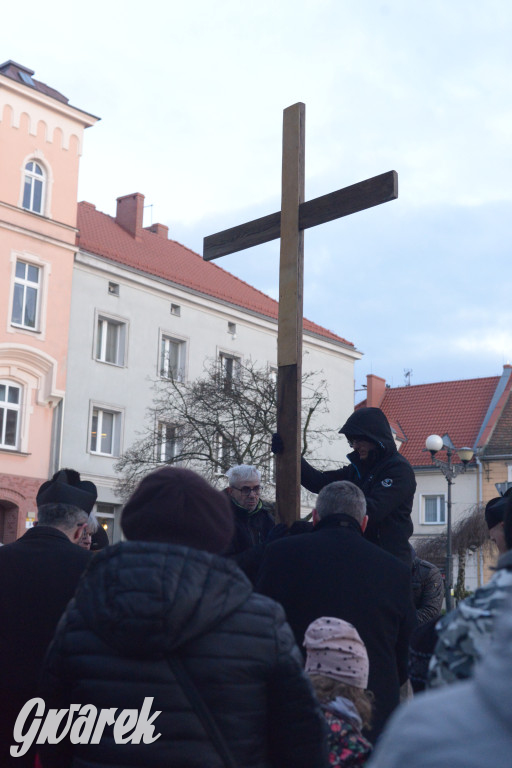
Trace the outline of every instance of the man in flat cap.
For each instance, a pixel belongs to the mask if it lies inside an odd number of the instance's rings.
[[[77,544],[96,500],[97,492],[94,483],[80,480],[79,472],[63,468],[41,486],[37,495],[38,523],[16,541],[0,548],[0,707],[0,764],[2,768],[34,766],[34,753],[30,751],[22,757],[12,758],[8,749],[13,743],[13,729],[19,711],[26,702],[35,696],[41,666],[47,649],[59,620],[68,602],[72,598],[81,575],[93,555]]]

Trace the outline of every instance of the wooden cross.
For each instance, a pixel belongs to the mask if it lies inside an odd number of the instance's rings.
[[[277,429],[284,443],[284,452],[277,456],[276,497],[279,520],[289,524],[300,517],[301,396],[302,362],[304,229],[324,223],[398,198],[398,184],[396,171],[391,171],[304,203],[305,104],[299,103],[285,109],[283,115],[283,143],[281,211],[229,229],[204,238],[203,259],[210,260],[280,238],[279,312],[278,317],[278,372]]]

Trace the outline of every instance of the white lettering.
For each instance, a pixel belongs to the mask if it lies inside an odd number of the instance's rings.
[[[125,735],[134,729],[137,723],[139,713],[138,710],[130,710],[126,709],[121,712],[116,720],[113,733],[115,742],[117,744],[123,744],[131,742],[131,737]]]
[[[41,718],[44,713],[45,701],[41,698],[32,698],[23,706],[16,720],[13,732],[13,737],[16,742],[22,742],[21,746],[10,746],[10,755],[14,757],[24,756],[32,744],[37,734],[41,722]],[[23,734],[23,728],[29,713],[36,706],[35,718],[26,734]]]
[[[50,709],[47,714],[42,727],[39,733],[36,744],[44,744],[46,740],[50,744],[56,744],[63,740],[68,733],[74,715],[80,708],[80,704],[72,704],[69,710],[65,709],[58,710],[56,709]],[[58,729],[66,714],[68,715],[66,724],[59,735],[57,735]]]
[[[112,724],[115,744],[139,743],[150,744],[160,738],[161,734],[155,734],[154,722],[162,711],[151,713],[153,697],[145,697],[140,713],[135,709],[124,709],[116,716],[117,708],[97,709],[93,704],[71,704],[69,709],[49,709],[44,718],[45,703],[42,698],[31,698],[22,708],[16,720],[13,731],[13,738],[16,743],[10,746],[10,753],[13,758],[25,755],[33,744],[57,744],[67,736],[72,744],[99,744],[106,726]],[[33,718],[29,728],[26,723],[31,714]],[[75,715],[79,716],[74,720]]]
[[[115,718],[115,714],[118,708],[111,708],[109,709],[104,709],[100,710],[94,733],[89,743],[92,744],[97,744],[100,742],[105,726],[114,724]]]
[[[75,721],[70,732],[70,741],[74,744],[89,744],[93,730],[97,715],[97,709],[94,705],[91,704],[82,706],[78,714],[80,715]]]
[[[159,711],[155,712],[150,720],[147,719],[150,713],[153,697],[145,697],[141,710],[137,724],[132,735],[131,742],[133,744],[139,744],[142,737],[143,743],[147,744],[155,742],[162,734],[158,734],[152,738],[154,731],[153,721],[162,713]]]

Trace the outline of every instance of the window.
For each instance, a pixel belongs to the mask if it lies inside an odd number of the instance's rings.
[[[97,407],[93,407],[92,414],[90,438],[90,452],[107,456],[118,456],[120,453],[120,443],[121,421],[122,416],[120,412]]]
[[[45,174],[41,166],[37,163],[33,161],[29,161],[25,167],[23,195],[22,207],[27,210],[37,213],[43,213],[45,183]]]
[[[445,516],[445,499],[444,495],[425,495],[423,498],[423,516],[425,524],[445,524],[446,521]]]
[[[99,315],[97,322],[96,349],[96,360],[113,364],[123,366],[125,362],[126,329],[126,324],[117,320]]]
[[[0,384],[0,447],[12,449],[16,449],[18,442],[19,423],[21,400],[21,388],[9,382],[3,381]]]
[[[225,389],[230,389],[235,381],[240,377],[240,370],[241,358],[223,353],[219,353],[219,359],[222,379]]]
[[[157,432],[157,460],[163,462],[171,463],[180,452],[179,437],[179,427],[163,422],[159,422]]]
[[[11,324],[36,331],[38,323],[40,285],[41,269],[34,265],[17,259],[15,270],[13,302],[11,320]]]
[[[180,305],[175,304],[171,302],[170,309],[170,313],[175,316],[180,316],[181,314],[181,309]]]
[[[108,285],[108,293],[112,295],[119,296],[120,294],[120,288],[119,284],[113,282],[109,282]]]
[[[237,463],[234,455],[233,444],[226,436],[217,433],[215,437],[215,452],[217,467],[217,472],[220,474],[225,474],[230,467]]]
[[[173,379],[176,381],[184,381],[185,349],[185,342],[172,338],[168,336],[162,335],[161,341],[160,360],[160,376],[164,378]]]

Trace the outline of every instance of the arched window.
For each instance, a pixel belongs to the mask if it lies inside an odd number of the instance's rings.
[[[0,448],[16,449],[18,445],[18,441],[21,401],[21,387],[11,382],[4,380],[0,382]]]
[[[45,185],[45,173],[42,167],[34,161],[29,161],[25,167],[23,201],[22,205],[24,209],[40,214],[43,213]]]

